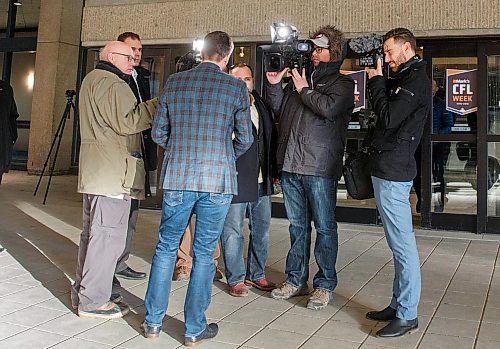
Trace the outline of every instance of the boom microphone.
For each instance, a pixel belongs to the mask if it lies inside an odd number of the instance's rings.
[[[368,34],[351,40],[349,44],[350,47],[353,51],[362,55],[359,60],[359,66],[364,67],[376,68],[378,59],[383,59],[383,41],[382,36],[373,32]]]
[[[379,34],[373,33],[368,34],[351,40],[349,44],[350,48],[355,52],[361,54],[365,54],[370,52],[381,48],[383,44],[382,38]]]

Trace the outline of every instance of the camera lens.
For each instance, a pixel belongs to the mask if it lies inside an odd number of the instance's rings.
[[[268,57],[267,63],[266,65],[267,71],[279,71],[283,69],[284,69],[283,62],[283,58],[281,54],[275,54],[277,53],[273,54],[270,54]]]
[[[297,46],[297,50],[300,52],[309,52],[310,48],[311,48],[309,43],[298,43]]]

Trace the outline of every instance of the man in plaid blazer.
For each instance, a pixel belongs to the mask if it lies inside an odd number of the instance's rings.
[[[153,140],[165,149],[161,180],[161,186],[164,191],[161,223],[159,229],[159,240],[152,263],[148,288],[145,298],[146,317],[141,327],[146,338],[153,338],[159,335],[163,318],[167,310],[172,276],[180,241],[192,213],[196,213],[196,224],[193,247],[193,265],[185,302],[185,346],[192,346],[215,336],[218,330],[217,324],[207,324],[205,314],[210,302],[213,276],[215,271],[213,256],[233,196],[237,191],[235,160],[249,148],[253,141],[248,94],[245,83],[223,72],[234,46],[228,34],[216,30],[205,37],[201,64],[193,69],[172,75],[165,85],[155,117],[152,133]]]

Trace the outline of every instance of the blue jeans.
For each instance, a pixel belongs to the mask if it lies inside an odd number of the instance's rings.
[[[309,277],[309,267],[311,236],[311,221],[313,221],[316,231],[316,241],[314,249],[314,254],[319,270],[314,277],[313,284],[314,289],[322,289],[333,292],[337,284],[336,264],[338,249],[338,239],[337,224],[335,216],[336,208],[337,180],[316,176],[311,176],[282,172],[281,178],[285,207],[290,224],[289,230],[291,243],[291,247],[287,257],[285,271],[287,275],[287,282],[296,287],[306,285]]]
[[[375,198],[378,210],[380,214],[388,244],[393,254],[395,273],[393,284],[393,295],[390,306],[391,308],[396,309],[396,316],[401,319],[410,320],[417,318],[417,310],[420,297],[421,287],[421,280],[419,256],[412,224],[411,208],[409,198],[412,182],[398,182],[385,180],[377,177],[372,176]]]
[[[257,201],[246,203],[240,203],[232,204],[226,217],[221,238],[221,242],[225,264],[225,272],[228,283],[228,285],[233,286],[247,279],[255,281],[265,278],[265,269],[268,253],[269,230],[271,218],[271,196],[265,196],[263,185],[259,183],[259,196]],[[243,254],[244,240],[243,231],[244,217],[248,212],[250,233],[247,260],[247,266],[245,270]]]
[[[196,213],[196,225],[193,244],[193,264],[184,307],[186,336],[197,336],[205,330],[206,326],[205,312],[211,301],[212,284],[215,271],[213,259],[214,252],[223,227],[223,223],[232,199],[232,194],[218,194],[201,192],[165,190],[163,196],[162,215],[159,230],[159,239],[152,262],[148,287],[145,298],[146,317],[144,322],[151,326],[160,326],[167,310],[175,261],[182,236],[192,214]]]

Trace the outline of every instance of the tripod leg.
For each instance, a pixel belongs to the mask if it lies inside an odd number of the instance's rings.
[[[61,135],[64,128],[65,120],[69,114],[70,110],[70,106],[69,103],[66,107],[55,134],[48,154],[46,159],[41,173],[35,190],[33,195],[36,196],[37,193],[42,179],[51,156],[54,147],[58,136],[60,133]]]
[[[49,168],[50,173],[49,178],[46,189],[43,202],[43,205],[45,205],[49,189],[53,175],[58,153],[62,139],[64,128],[66,122],[66,118],[64,118],[63,121],[61,131],[58,136],[58,140],[52,163],[50,169]]]

